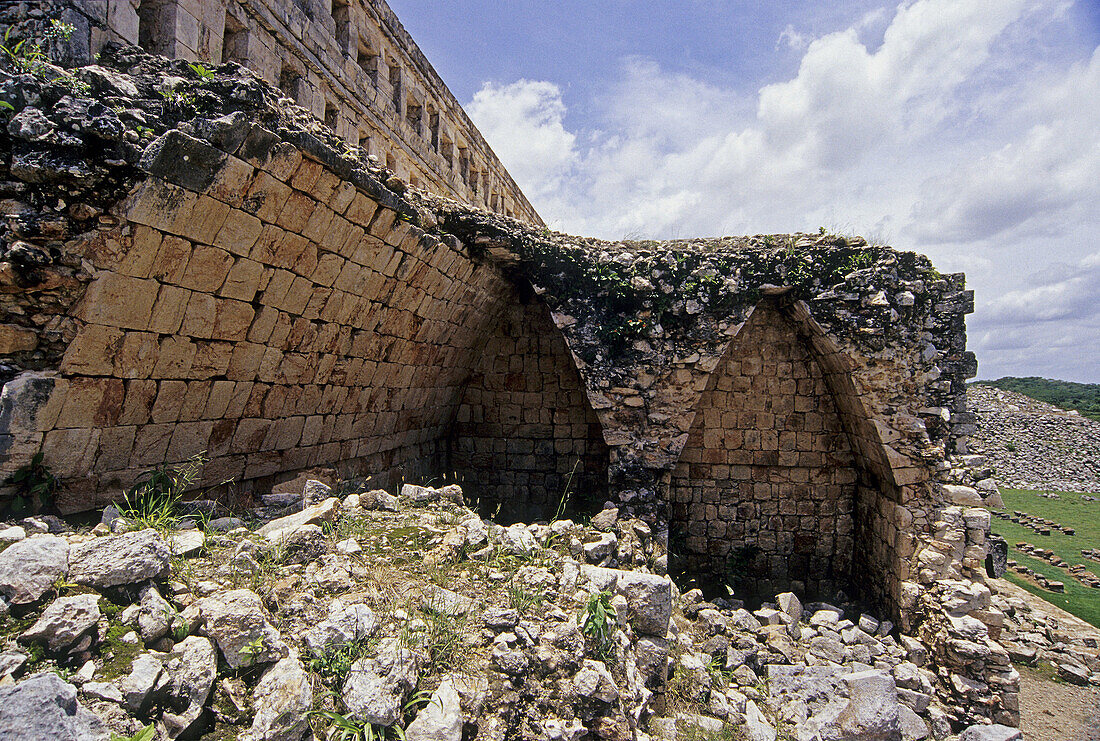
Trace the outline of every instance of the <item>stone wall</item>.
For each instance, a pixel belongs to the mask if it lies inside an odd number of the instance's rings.
[[[599,510],[607,498],[608,451],[598,419],[590,405],[571,353],[543,303],[529,296],[525,302],[517,295],[510,306],[503,310],[492,333],[482,341],[480,366],[466,387],[450,437],[451,462],[467,495],[475,498],[482,512],[504,522],[544,520],[559,512],[566,517],[588,516]]]
[[[767,340],[792,358],[755,376],[763,391],[754,405],[812,404],[832,434],[793,442],[804,462],[792,467],[762,461],[756,474],[790,479],[753,482],[752,496],[778,496],[772,567],[793,584],[809,567],[793,557],[795,538],[834,538],[829,553],[815,554],[835,577],[804,588],[823,590],[842,583],[849,562],[858,562],[873,576],[857,583],[858,595],[903,617],[924,589],[913,554],[935,541],[939,509],[949,502],[935,477],[957,440],[958,389],[974,363],[965,349],[965,316],[973,303],[959,276],[939,276],[924,257],[833,235],[780,235],[664,243],[609,243],[541,232],[493,213],[382,184],[386,175],[307,112],[284,103],[278,92],[235,67],[220,67],[211,75],[128,48],[107,48],[97,64],[70,73],[89,98],[27,76],[0,85],[15,113],[1,136],[10,153],[4,239],[4,294],[14,298],[13,334],[38,340],[38,350],[8,347],[0,422],[4,473],[26,463],[40,449],[66,482],[65,507],[89,507],[105,502],[149,468],[208,450],[207,484],[232,479],[244,492],[321,464],[386,485],[458,472],[490,502],[516,502],[526,517],[552,517],[567,485],[585,502],[611,501],[627,515],[642,515],[665,538],[676,464],[699,424],[688,453],[711,465],[715,387],[729,376],[753,307],[776,319]],[[774,417],[721,427],[720,444],[767,438],[774,460],[784,451]],[[851,524],[820,506],[786,500],[805,483],[852,516]],[[165,100],[158,85],[179,77],[182,100]],[[828,468],[850,460],[856,476]],[[581,458],[579,483],[567,479]]]
[[[751,314],[711,375],[697,406],[696,416],[671,482],[670,552],[677,557],[671,565],[675,573],[723,584],[732,580],[743,598],[764,598],[790,589],[813,599],[832,599],[838,588],[848,588],[853,551],[853,515],[857,472],[848,437],[821,369],[791,323],[773,301],[764,300]]]
[[[167,178],[151,176],[114,210],[119,226],[79,238],[67,246],[93,263],[98,271],[72,313],[83,323],[62,359],[48,400],[38,408],[35,420],[47,464],[73,481],[66,494],[86,507],[132,482],[141,471],[207,450],[206,485],[228,480],[261,483],[274,475],[320,465],[336,465],[349,474],[372,474],[381,486],[437,474],[446,461],[445,431],[484,327],[499,310],[505,287],[497,272],[476,266],[453,246],[430,237],[315,161],[254,131],[233,154],[179,134],[168,134],[150,168]],[[185,159],[216,164],[202,173],[212,185],[199,191],[179,186],[196,175],[182,163]]]
[[[70,62],[88,63],[108,40],[139,45],[151,53],[209,65],[236,63],[250,69],[292,101],[306,108],[351,147],[358,147],[409,184],[539,226],[542,220],[384,0],[139,0],[47,0],[41,9],[78,27],[66,53]]]

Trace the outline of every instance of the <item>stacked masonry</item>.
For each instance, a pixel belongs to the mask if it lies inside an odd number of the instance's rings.
[[[233,62],[252,70],[291,101],[307,109],[351,147],[358,147],[411,184],[535,224],[542,223],[537,213],[384,0],[251,0],[229,3],[218,0],[115,0],[93,3],[74,0],[49,0],[40,4],[45,12],[78,26],[68,62],[90,63],[108,40],[138,45],[153,54],[211,65]]]
[[[984,510],[948,506],[968,487],[938,485],[946,454],[966,448],[965,378],[973,372],[973,356],[965,351],[965,316],[973,306],[961,276],[941,276],[920,256],[833,235],[783,235],[678,243],[611,244],[537,232],[508,219],[424,197],[412,204],[381,185],[369,163],[340,151],[337,138],[283,106],[272,90],[232,66],[202,78],[185,66],[123,48],[72,74],[90,88],[87,98],[29,76],[0,78],[0,98],[13,107],[1,140],[7,149],[0,280],[12,327],[41,346],[5,351],[0,402],[0,450],[4,474],[26,464],[39,449],[65,482],[63,507],[80,510],[107,501],[148,468],[208,450],[207,484],[233,478],[246,493],[321,464],[384,486],[463,471],[472,494],[550,518],[579,470],[587,499],[615,501],[625,516],[646,518],[657,542],[697,526],[690,511],[668,518],[672,474],[685,447],[704,467],[675,490],[726,497],[703,511],[708,533],[745,524],[773,571],[793,585],[813,567],[830,576],[805,589],[846,588],[925,636],[944,686],[972,716],[1013,721],[1016,677],[984,630],[998,621],[979,585],[989,519]],[[756,466],[770,488],[753,491],[746,514],[729,506],[746,493],[741,465]],[[166,103],[156,85],[173,75],[195,99],[193,108]],[[673,550],[668,566],[677,578],[691,578],[689,557],[710,554],[718,535],[694,554]],[[752,464],[710,460],[712,446],[733,444],[736,436]],[[832,550],[800,561],[813,530]],[[764,374],[762,342],[785,357]]]
[[[209,454],[205,483],[254,479],[313,466],[353,462],[385,484],[404,476],[435,475],[433,462],[444,454],[448,414],[476,357],[471,349],[482,341],[509,290],[493,270],[477,267],[451,246],[428,236],[297,150],[256,127],[234,153],[221,152],[178,133],[169,136],[148,167],[181,183],[201,177],[209,186],[192,190],[152,176],[116,209],[123,225],[79,239],[73,246],[100,269],[74,313],[85,323],[63,358],[48,401],[36,412],[34,424],[50,467],[90,476],[69,494],[84,499],[112,480],[125,487],[150,466],[181,461],[203,449]],[[181,164],[185,161],[215,163],[199,175]]]
[[[768,595],[792,588],[813,598],[830,598],[846,580],[853,548],[853,512],[857,475],[849,443],[821,370],[783,316],[768,306],[755,311],[732,344],[726,357],[713,373],[671,484],[673,526],[686,529],[687,570],[702,574],[709,564],[718,578],[731,557],[752,543],[761,550],[742,566],[762,578],[761,591]]]

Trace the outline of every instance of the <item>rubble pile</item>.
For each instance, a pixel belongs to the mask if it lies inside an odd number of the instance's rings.
[[[1001,485],[1013,488],[1086,492],[1100,492],[1100,423],[1071,412],[1016,393],[987,386],[971,384],[967,390],[968,406],[977,415],[977,427],[969,442],[971,451],[984,453],[989,467],[994,470]]]
[[[752,739],[950,738],[964,712],[924,643],[846,602],[803,604],[790,592],[750,613],[738,599],[706,601],[697,589],[681,595],[665,573],[664,544],[644,522],[605,509],[586,526],[567,520],[501,527],[466,509],[461,488],[404,485],[399,496],[342,485],[343,497],[321,481],[299,479],[294,501],[284,487],[243,518],[227,516],[213,503],[200,503],[172,530],[155,530],[110,506],[92,529],[74,530],[58,517],[36,516],[0,529],[0,608],[4,612],[0,691],[5,697],[4,723],[18,723],[35,737],[105,739],[110,732],[131,735],[152,723],[162,739],[225,733],[249,740],[320,738],[341,723],[403,729],[407,739],[640,739],[735,730]],[[255,516],[278,504],[283,516],[265,522]]]

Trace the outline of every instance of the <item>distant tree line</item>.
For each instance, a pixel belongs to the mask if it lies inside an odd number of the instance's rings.
[[[1022,394],[1037,400],[1067,409],[1077,410],[1084,416],[1100,421],[1100,384],[1086,384],[1035,377],[1004,377],[993,381],[976,381],[976,385],[990,386]]]

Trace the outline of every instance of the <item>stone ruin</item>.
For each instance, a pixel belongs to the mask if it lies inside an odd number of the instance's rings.
[[[681,583],[713,591],[730,582],[750,598],[790,590],[810,599],[828,599],[841,589],[921,635],[944,682],[977,719],[1017,723],[1017,675],[982,626],[998,624],[982,575],[989,515],[946,477],[973,427],[964,386],[977,364],[965,347],[965,317],[974,306],[961,274],[940,275],[924,256],[827,233],[652,242],[608,242],[559,234],[487,209],[467,191],[414,189],[316,116],[240,65],[189,67],[198,46],[171,61],[119,43],[112,2],[103,28],[82,4],[55,3],[78,26],[61,79],[6,75],[0,98],[12,107],[1,140],[4,152],[2,255],[0,259],[0,473],[10,474],[39,453],[65,484],[57,504],[65,514],[105,506],[151,468],[207,453],[201,488],[243,498],[320,466],[394,490],[403,482],[457,481],[482,512],[505,522],[596,514],[606,503],[649,522],[668,550],[667,570]],[[248,12],[279,4],[258,1],[241,4]],[[24,32],[45,20],[36,15],[20,25]]]

